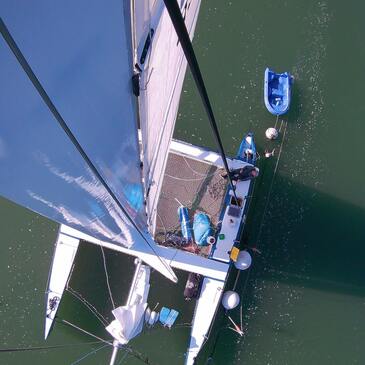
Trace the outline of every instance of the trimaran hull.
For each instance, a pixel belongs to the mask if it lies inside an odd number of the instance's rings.
[[[54,4],[51,10],[43,1],[24,3],[22,11],[14,7],[11,1],[5,0],[0,25],[1,34],[0,51],[2,81],[4,85],[0,100],[0,109],[4,117],[0,132],[0,167],[3,172],[0,187],[0,194],[61,224],[46,295],[47,306],[45,334],[46,338],[55,319],[62,295],[72,271],[73,263],[80,239],[137,257],[170,279],[176,280],[172,267],[199,274],[205,277],[194,315],[191,339],[185,364],[192,364],[204,343],[218,307],[231,262],[229,252],[234,244],[243,220],[250,182],[237,182],[236,195],[241,204],[231,204],[230,195],[224,210],[220,237],[210,257],[206,258],[156,245],[153,239],[156,219],[156,210],[169,149],[174,148],[191,157],[221,167],[227,166],[225,159],[213,152],[176,141],[171,142],[187,63],[164,2],[160,0],[95,2],[92,7],[86,0],[69,5],[62,3]],[[191,39],[196,25],[200,1],[185,0],[181,2],[180,10]],[[239,160],[228,160],[230,169],[246,165]]]
[[[244,224],[251,181],[239,181],[236,185],[236,194],[241,203],[240,207],[234,206],[232,211],[231,201],[233,197],[228,192],[222,214],[222,223],[219,236],[224,238],[218,240],[210,258],[205,258],[186,252],[164,247],[159,247],[159,255],[169,261],[172,267],[186,271],[198,273],[204,277],[194,313],[191,332],[191,337],[186,354],[185,365],[192,365],[208,337],[223,293],[231,263],[230,252],[235,244]],[[111,248],[109,244],[82,233],[62,224],[57,241],[54,261],[59,264],[53,264],[47,294],[46,337],[56,315],[58,307],[63,294],[60,288],[57,292],[59,300],[53,310],[49,307],[55,291],[51,283],[63,282],[63,289],[70,275],[66,268],[71,271],[78,241],[83,240],[107,248]],[[222,161],[219,155],[215,152],[175,140],[171,145],[171,150],[184,156],[192,158],[198,161],[204,161],[221,168]],[[147,252],[126,249],[121,247],[119,252],[138,257],[147,263],[157,258]],[[63,248],[65,243],[74,247],[74,254],[68,256],[62,253],[57,257],[57,252],[61,252],[60,242]],[[242,167],[248,164],[240,159],[229,159],[228,162],[231,169]],[[65,260],[62,265],[60,260]]]

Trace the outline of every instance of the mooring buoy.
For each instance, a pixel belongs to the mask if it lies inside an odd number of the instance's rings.
[[[268,139],[273,140],[277,139],[278,135],[279,134],[277,129],[272,127],[271,127],[266,130],[265,134]]]
[[[236,292],[232,291],[226,291],[223,295],[222,300],[222,304],[225,309],[229,310],[233,309],[237,307],[240,301],[240,297],[239,296]]]

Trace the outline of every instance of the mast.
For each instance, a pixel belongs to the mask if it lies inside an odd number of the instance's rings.
[[[116,360],[117,355],[119,348],[119,344],[117,340],[114,340],[113,343],[113,350],[109,365],[114,365]]]

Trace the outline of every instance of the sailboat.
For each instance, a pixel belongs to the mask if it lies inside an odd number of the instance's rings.
[[[4,0],[1,6],[0,71],[2,83],[0,103],[1,116],[0,141],[1,195],[60,224],[46,294],[45,339],[51,331],[81,240],[137,258],[135,274],[126,304],[112,311],[115,319],[106,329],[113,339],[114,348],[111,363],[115,361],[117,350],[141,332],[147,308],[150,268],[154,269],[173,282],[178,280],[174,268],[197,274],[203,278],[197,298],[185,364],[192,365],[204,343],[214,320],[232,263],[237,255],[236,241],[244,224],[251,181],[237,181],[234,186],[229,174],[218,197],[201,181],[219,176],[219,171],[237,169],[249,165],[242,155],[229,159],[225,156],[209,104],[205,104],[221,153],[172,139],[185,72],[188,64],[193,67],[196,62],[189,42],[193,38],[201,0],[164,1],[160,0],[88,1],[49,3],[38,0],[16,6],[12,0]],[[159,220],[177,216],[179,203],[187,204],[198,196],[204,208],[204,198],[214,203],[221,209],[210,217],[215,228],[214,243],[192,252],[165,244],[167,239],[159,239]],[[188,173],[193,174],[190,195],[181,194],[176,181],[189,181]],[[174,204],[164,198],[169,194],[179,201]],[[192,75],[201,83],[200,71]],[[189,170],[179,176],[170,174],[185,170]],[[206,92],[203,86],[199,92],[205,97]]]

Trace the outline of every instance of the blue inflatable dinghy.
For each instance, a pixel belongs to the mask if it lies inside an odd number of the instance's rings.
[[[264,99],[266,107],[271,114],[277,115],[281,115],[285,114],[288,110],[290,105],[291,97],[291,89],[292,79],[291,75],[287,72],[280,74],[274,72],[267,67],[265,71],[264,92]]]
[[[238,158],[243,161],[251,164],[254,165],[256,164],[256,146],[254,140],[253,133],[249,131],[244,137],[241,143],[238,154]]]

